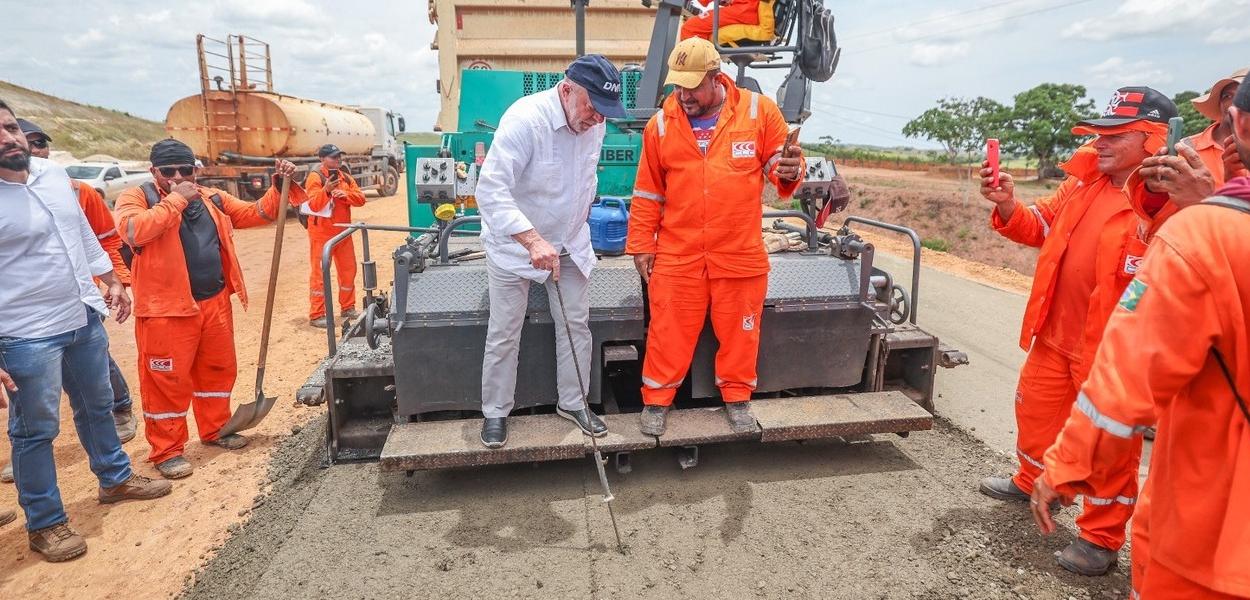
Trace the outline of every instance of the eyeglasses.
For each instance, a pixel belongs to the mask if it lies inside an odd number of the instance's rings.
[[[181,165],[179,166],[171,166],[159,167],[158,170],[161,175],[166,178],[172,178],[176,173],[184,177],[189,177],[194,174],[196,168],[192,165]]]
[[[37,139],[28,140],[29,145],[34,148],[39,149],[43,149],[48,148],[49,144],[48,140],[41,138],[35,138]]]

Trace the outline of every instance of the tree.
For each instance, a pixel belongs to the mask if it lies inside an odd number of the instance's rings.
[[[1081,144],[1080,139],[1072,135],[1070,129],[1079,121],[1097,116],[1094,107],[1094,101],[1085,98],[1086,88],[1081,85],[1045,83],[1014,96],[1015,103],[1003,137],[1005,149],[1010,153],[1037,158],[1039,173],[1043,175],[1054,170],[1060,157],[1069,154]]]
[[[1200,133],[1211,124],[1211,120],[1199,113],[1190,101],[1202,94],[1192,91],[1185,91],[1177,94],[1173,99],[1178,109],[1180,115],[1184,120],[1184,136],[1187,137]]]
[[[950,162],[954,162],[959,154],[974,152],[982,148],[987,135],[999,129],[1009,111],[1001,104],[989,98],[978,97],[974,99],[954,98],[941,98],[936,107],[928,110],[905,125],[902,132],[907,137],[928,139],[942,144]]]

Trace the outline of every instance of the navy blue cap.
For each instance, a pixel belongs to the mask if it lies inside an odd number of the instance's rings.
[[[621,78],[617,69],[604,55],[591,54],[578,57],[566,70],[566,77],[586,89],[590,99],[596,110],[606,118],[621,119],[626,118],[627,114],[621,102]]]
[[[17,118],[16,120],[22,133],[26,135],[33,134],[39,134],[49,141],[53,139],[37,125],[34,123],[25,119]]]
[[[325,144],[319,149],[317,154],[319,158],[341,155],[344,152],[334,144]]]

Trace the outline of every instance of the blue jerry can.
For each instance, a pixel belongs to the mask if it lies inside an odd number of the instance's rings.
[[[629,216],[627,199],[618,197],[599,197],[593,202],[588,219],[593,250],[598,254],[605,255],[620,255],[624,253],[625,249]]]

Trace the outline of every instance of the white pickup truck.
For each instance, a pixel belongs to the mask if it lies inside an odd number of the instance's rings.
[[[125,170],[119,163],[95,162],[83,162],[67,166],[66,170],[69,176],[95,188],[104,198],[107,204],[112,207],[114,201],[121,192],[128,188],[138,186],[154,178],[148,170]]]

